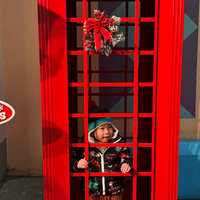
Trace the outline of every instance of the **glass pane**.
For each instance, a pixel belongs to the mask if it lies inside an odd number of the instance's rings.
[[[69,113],[83,113],[84,111],[84,88],[82,87],[69,87]]]
[[[79,50],[83,50],[83,24],[81,23],[80,23],[71,22],[67,23],[67,45],[68,51]]]
[[[155,15],[155,0],[147,0],[149,1],[145,0],[140,0],[140,17],[154,17]]]
[[[137,178],[137,200],[151,200],[151,177],[140,176],[138,177]]]
[[[85,153],[85,149],[82,147],[72,147],[74,148],[70,148],[70,172],[78,173],[82,173],[85,172],[85,169],[81,169],[77,167],[78,161],[84,158]]]
[[[106,10],[109,17],[111,17],[114,15],[120,17],[135,17],[135,1],[131,0],[132,1],[118,0],[113,1],[97,0],[88,0],[88,8],[89,12],[88,15],[89,17],[93,17],[93,10],[96,9],[100,10],[101,12],[105,10]]]
[[[153,82],[153,58],[155,58],[151,55],[140,55],[139,58],[139,82]]]
[[[81,188],[83,188],[85,184],[84,185],[85,178],[83,177],[71,177],[70,180],[70,199],[72,200],[76,200],[76,199],[80,200],[84,200],[85,199],[83,189]]]
[[[83,139],[84,133],[84,118],[70,118],[69,121],[69,135],[70,143],[84,143],[84,137]]]
[[[138,143],[151,143],[152,141],[152,118],[138,118]]]
[[[110,55],[109,57],[105,56],[100,56],[94,55],[90,56],[89,57],[88,68],[89,72],[88,76],[89,82],[133,82],[134,80],[134,55],[125,56],[123,55]]]
[[[134,199],[132,194],[133,194],[132,190],[133,192],[133,178],[131,177],[124,177],[124,186],[123,199],[131,200]]]
[[[139,87],[139,94],[138,105],[138,109],[139,113],[152,113],[152,109],[153,93],[153,88],[151,87]]]
[[[141,22],[140,25],[140,34],[139,49],[142,50],[154,50],[154,23],[148,22]]]
[[[68,55],[68,81],[71,82],[75,82],[82,83],[84,81],[83,76],[83,56],[81,55]]]
[[[78,17],[83,17],[83,5],[82,1],[78,0],[67,0],[66,3],[67,7],[66,5],[67,9],[67,17],[76,17],[80,18]]]
[[[129,94],[128,91],[130,92],[127,87],[127,93],[125,93],[125,88],[123,87],[98,87],[100,88],[95,87],[91,87],[90,89],[89,87],[89,99],[90,97],[93,101],[96,96],[97,103],[98,102],[99,102],[98,106],[99,105],[108,109],[112,113],[133,113],[133,98],[131,95],[134,93]],[[132,88],[129,89],[132,90]]]
[[[151,172],[151,162],[152,164],[151,160],[152,156],[151,155],[151,148],[147,147],[140,147],[142,148],[138,148],[138,155],[136,156],[138,156],[137,160],[138,158],[137,162],[138,160],[137,167],[137,171],[140,172]]]

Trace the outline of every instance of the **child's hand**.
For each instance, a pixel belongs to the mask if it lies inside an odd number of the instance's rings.
[[[85,159],[81,159],[81,161],[80,159],[77,165],[78,169],[79,168],[85,169],[88,168],[88,163]]]
[[[123,165],[122,163],[121,169],[122,173],[128,173],[129,172],[131,168],[130,168],[129,164],[125,163]]]

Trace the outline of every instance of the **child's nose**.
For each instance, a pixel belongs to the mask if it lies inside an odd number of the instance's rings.
[[[108,133],[109,131],[109,129],[108,128],[104,128],[104,133]]]

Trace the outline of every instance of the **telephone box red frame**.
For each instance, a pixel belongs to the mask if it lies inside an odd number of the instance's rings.
[[[139,0],[135,0],[135,18],[122,18],[122,22],[135,22],[135,51],[114,51],[113,54],[128,55],[128,54],[141,55],[154,55],[154,64],[156,67],[152,83],[138,83],[138,73],[134,74],[134,83],[88,83],[87,66],[88,51],[68,51],[67,48],[67,28],[66,24],[70,22],[83,22],[87,17],[87,0],[83,0],[83,18],[67,18],[66,7],[66,0],[38,0],[39,22],[41,85],[43,132],[43,155],[44,189],[44,200],[70,200],[70,176],[79,176],[82,174],[70,173],[69,161],[70,159],[69,151],[70,147],[77,147],[81,146],[85,148],[86,158],[88,160],[88,147],[92,145],[87,142],[83,144],[69,144],[69,117],[84,117],[86,125],[88,123],[88,116],[100,116],[100,114],[88,114],[88,103],[84,103],[84,114],[70,114],[69,109],[68,88],[81,86],[84,87],[84,102],[88,102],[88,87],[100,86],[125,87],[129,86],[134,87],[134,93],[137,94],[138,90],[138,86],[142,87],[153,86],[153,110],[151,114],[143,113],[138,113],[137,103],[134,103],[134,113],[130,114],[124,113],[108,114],[112,117],[133,117],[134,121],[135,134],[137,133],[137,121],[138,117],[152,117],[153,123],[152,131],[154,132],[151,144],[141,144],[137,143],[137,134],[132,144],[123,144],[134,148],[132,149],[137,155],[137,147],[152,147],[152,172],[146,172],[137,173],[137,156],[135,156],[133,162],[136,172],[124,176],[132,176],[134,184],[137,176],[151,176],[151,200],[177,200],[178,164],[179,121],[180,115],[180,99],[182,52],[183,30],[184,6],[184,0],[173,0],[169,1],[155,0],[155,17],[151,18],[143,18],[139,17]],[[153,51],[139,51],[138,47],[139,35],[139,22],[154,22],[155,26],[155,38]],[[67,55],[83,55],[84,59],[84,83],[68,83],[68,72]],[[90,173],[90,176],[105,176],[110,175],[110,173]],[[138,56],[136,56],[134,67],[134,71],[138,71]],[[136,199],[136,184],[133,185],[133,199]],[[89,180],[87,170],[83,175],[87,184]],[[57,52],[56,48],[62,44],[61,51]],[[112,173],[112,175],[122,176],[122,173]],[[137,102],[137,97],[135,94],[133,102]],[[84,132],[88,132],[88,127],[86,126]],[[86,197],[88,197],[88,190],[86,190]]]

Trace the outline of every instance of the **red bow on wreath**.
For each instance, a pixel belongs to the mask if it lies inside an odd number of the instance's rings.
[[[111,42],[111,33],[103,27],[108,27],[109,23],[109,20],[103,13],[100,18],[101,19],[90,18],[86,20],[85,29],[89,32],[94,29],[94,36],[95,48],[97,52],[101,47],[101,34],[104,38],[104,42],[106,43],[107,41]]]

